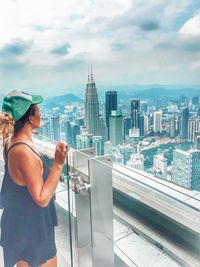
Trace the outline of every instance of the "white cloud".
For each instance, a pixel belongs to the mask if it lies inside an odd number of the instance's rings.
[[[188,67],[192,70],[197,69],[200,69],[200,60],[199,60],[192,62],[190,66]]]
[[[186,37],[195,36],[200,36],[200,12],[192,18],[187,21],[182,27],[179,32],[181,34]]]
[[[196,15],[185,23],[178,33],[174,27],[177,19],[183,21],[187,9],[197,0],[181,0],[177,1],[171,0],[95,0],[22,0],[0,0],[0,52],[7,44],[11,44],[16,40],[21,40],[25,43],[32,43],[31,47],[22,54],[18,55],[13,63],[13,71],[15,66],[25,67],[26,73],[26,84],[28,84],[28,72],[30,77],[36,77],[33,83],[37,81],[37,87],[39,82],[44,83],[45,79],[55,80],[59,79],[60,84],[70,82],[72,76],[74,81],[80,82],[85,72],[87,77],[87,66],[93,64],[100,77],[107,83],[131,83],[154,82],[182,81],[184,76],[179,76],[178,71],[182,68],[184,73],[189,66],[195,67],[195,58],[199,52],[198,46],[199,42],[198,38],[200,29],[199,19],[200,15]],[[57,48],[69,43],[69,53],[51,53]],[[4,65],[4,58],[0,58],[0,71]],[[0,81],[0,86],[7,82],[3,77]],[[199,80],[199,76],[195,76],[195,82]],[[19,82],[24,83],[22,77]]]
[[[49,51],[55,47],[60,46],[64,43],[69,42],[71,46],[70,54],[66,57],[72,57],[79,53],[92,52],[99,53],[99,46],[104,47],[104,40],[98,37],[98,38],[91,40],[87,40],[87,33],[83,36],[77,36],[78,32],[85,31],[85,26],[97,17],[102,15],[106,18],[111,18],[121,14],[130,8],[131,4],[131,0],[112,0],[108,1],[104,0],[98,0],[94,1],[88,0],[84,1],[78,0],[57,0],[36,0],[32,1],[28,0],[20,0],[12,1],[8,0],[1,3],[0,16],[0,48],[15,39],[23,38],[23,40],[29,41],[33,41],[33,47],[23,58],[29,61],[31,65],[55,65],[59,63],[58,61],[63,59],[56,58],[55,55],[50,55]],[[97,31],[100,37],[100,26],[96,25],[91,25],[91,31]],[[96,46],[94,43],[97,41]]]

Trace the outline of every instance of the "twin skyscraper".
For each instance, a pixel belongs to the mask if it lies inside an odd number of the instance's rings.
[[[88,75],[88,79],[86,87],[85,96],[85,125],[88,132],[89,133],[95,136],[101,135],[102,131],[101,127],[100,118],[99,106],[98,95],[93,75],[92,71],[91,74]],[[105,121],[107,127],[108,133],[108,137],[109,135],[109,116],[111,115],[111,111],[113,110],[117,110],[117,92],[115,91],[108,91],[110,92],[106,92]]]
[[[120,110],[118,110],[117,103],[117,91],[107,91],[105,94],[105,112],[104,116],[107,132],[107,138],[103,141],[110,140],[113,145],[122,144],[124,136],[124,123],[122,114]],[[94,136],[102,136],[102,124],[100,120],[99,103],[98,99],[98,95],[94,79],[93,73],[88,74],[88,79],[86,87],[85,96],[85,123],[86,129],[88,133]],[[131,117],[130,114],[131,123],[130,128],[133,129],[134,135],[138,135],[138,138],[144,131],[140,125],[144,125],[141,123],[140,104],[140,99],[131,99]]]

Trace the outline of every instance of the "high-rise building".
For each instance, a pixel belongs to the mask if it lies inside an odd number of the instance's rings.
[[[172,114],[169,118],[169,133],[171,138],[174,138],[176,134],[176,129],[175,116],[173,115]]]
[[[127,161],[127,166],[132,168],[140,170],[144,170],[144,155],[140,154],[132,154],[130,159],[131,160]]]
[[[77,118],[76,120],[76,124],[81,127],[82,126],[84,126],[84,118]]]
[[[188,122],[188,140],[194,143],[195,141],[195,134],[196,132],[200,132],[200,118],[198,118],[192,117],[194,118],[190,118]]]
[[[181,118],[181,138],[187,140],[188,136],[188,125],[189,115],[189,111],[188,107],[184,107],[183,109],[182,107]]]
[[[194,142],[194,138],[195,128],[195,123],[196,125],[195,120],[194,118],[190,118],[188,121],[188,140],[192,142]]]
[[[117,110],[115,111],[111,111],[111,114],[109,118],[110,132],[110,139],[111,143],[115,146],[119,144],[122,144],[123,140],[122,123],[122,118],[121,110]]]
[[[197,116],[200,117],[200,106],[197,111]]]
[[[200,150],[200,133],[199,131],[199,135],[196,136],[195,141],[194,148]]]
[[[43,132],[42,133],[44,136],[51,137],[51,133],[50,135],[51,131],[50,129],[51,129],[50,121],[46,121],[43,126]]]
[[[132,99],[131,100],[131,128],[134,129],[139,129],[139,123],[140,107],[140,99],[136,98]]]
[[[145,115],[141,114],[139,116],[139,135],[140,137],[144,137],[144,116]]]
[[[77,148],[78,149],[83,149],[93,147],[95,148],[96,155],[99,156],[103,155],[104,153],[104,142],[102,136],[94,136],[86,131],[82,131],[81,134],[76,136]]]
[[[147,103],[142,103],[141,108],[142,111],[146,113],[148,111],[148,107]]]
[[[131,117],[124,117],[123,122],[124,120],[124,134],[125,138],[127,136],[129,136],[129,131],[131,127]]]
[[[158,133],[162,132],[162,112],[160,111],[155,111],[154,114],[154,121],[153,128],[154,132],[160,132]]]
[[[66,140],[67,143],[71,144],[72,142],[72,134],[71,123],[69,121],[65,121],[64,125],[64,129]]]
[[[93,138],[92,134],[90,134],[87,132],[82,132],[81,134],[76,136],[76,142],[77,146],[76,144],[77,149],[83,149],[87,148],[92,147],[92,138]]]
[[[104,153],[105,155],[112,154],[112,143],[110,141],[106,141],[105,143],[104,141]]]
[[[184,151],[177,149],[173,152],[172,175],[172,177],[171,181],[181,186],[186,187],[193,190],[197,190],[200,191],[200,150],[193,149],[188,151]]]
[[[153,169],[157,174],[158,172],[159,176],[165,179],[167,178],[167,160],[164,156],[163,154],[159,154],[154,156],[153,165]]]
[[[95,147],[96,156],[99,156],[104,155],[104,142],[102,136],[93,136],[92,141],[92,146]]]
[[[147,135],[149,132],[149,115],[144,115],[144,135]]]
[[[196,105],[196,107],[199,103],[199,97],[198,96],[194,96],[193,98],[192,96],[192,105]]]
[[[186,104],[187,102],[187,97],[185,95],[181,95],[180,98],[180,100],[182,104]]]
[[[180,133],[180,126],[181,128],[180,124],[181,126],[181,121],[180,116],[177,116],[175,120],[175,129],[177,133]]]
[[[109,134],[109,117],[111,113],[111,111],[116,110],[117,110],[117,92],[115,91],[107,91],[105,94],[105,105],[106,121],[106,125],[108,129],[108,139],[110,135]]]
[[[66,141],[66,136],[65,132],[60,132],[60,141]]]
[[[60,140],[60,117],[58,116],[54,116],[51,118],[52,124],[52,138],[57,141]]]
[[[51,137],[50,131],[51,127],[49,120],[47,117],[42,117],[41,120],[41,126],[42,127],[38,128],[38,133],[39,133],[44,136],[49,137]]]
[[[88,76],[88,80],[86,88],[85,97],[85,123],[88,133],[98,136],[99,134],[99,107],[98,96],[96,87],[95,82],[93,77],[93,73],[91,73],[91,77],[89,74]]]
[[[161,99],[156,99],[155,102],[155,106],[157,111],[163,107],[163,100]]]
[[[71,136],[72,140],[71,145],[74,149],[75,148],[77,147],[76,136],[80,134],[80,128],[77,124],[73,123],[71,123],[71,130],[72,136],[71,134],[72,138]]]
[[[200,131],[195,131],[194,136],[194,147],[195,149],[199,149],[200,151]]]
[[[105,122],[102,116],[100,116],[99,123],[100,127],[99,132],[100,136],[102,136],[103,140],[106,141],[108,140],[108,130],[105,124]]]

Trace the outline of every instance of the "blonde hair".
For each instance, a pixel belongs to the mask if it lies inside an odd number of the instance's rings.
[[[15,124],[14,120],[9,116],[10,115],[4,112],[0,112],[0,139],[4,140],[3,141],[3,145],[4,145],[7,139],[13,134],[14,130],[14,124]]]

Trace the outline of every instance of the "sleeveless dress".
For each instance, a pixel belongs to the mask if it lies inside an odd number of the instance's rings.
[[[35,152],[27,143],[19,142],[12,145],[5,154],[6,157],[5,162],[5,171],[2,184],[1,193],[1,201],[3,208],[3,213],[1,219],[1,237],[0,244],[3,248],[4,260],[4,267],[13,267],[18,261],[23,260],[29,263],[30,267],[37,267],[56,255],[57,252],[55,242],[54,227],[58,225],[54,199],[55,201],[55,195],[50,201],[47,207],[41,207],[36,204],[32,198],[26,186],[21,186],[16,184],[9,175],[8,166],[8,154],[11,149],[20,144],[26,145],[43,160],[43,180],[46,181],[50,170],[40,155]],[[26,164],[26,159],[24,159],[24,164]],[[34,169],[29,171],[34,172]]]

